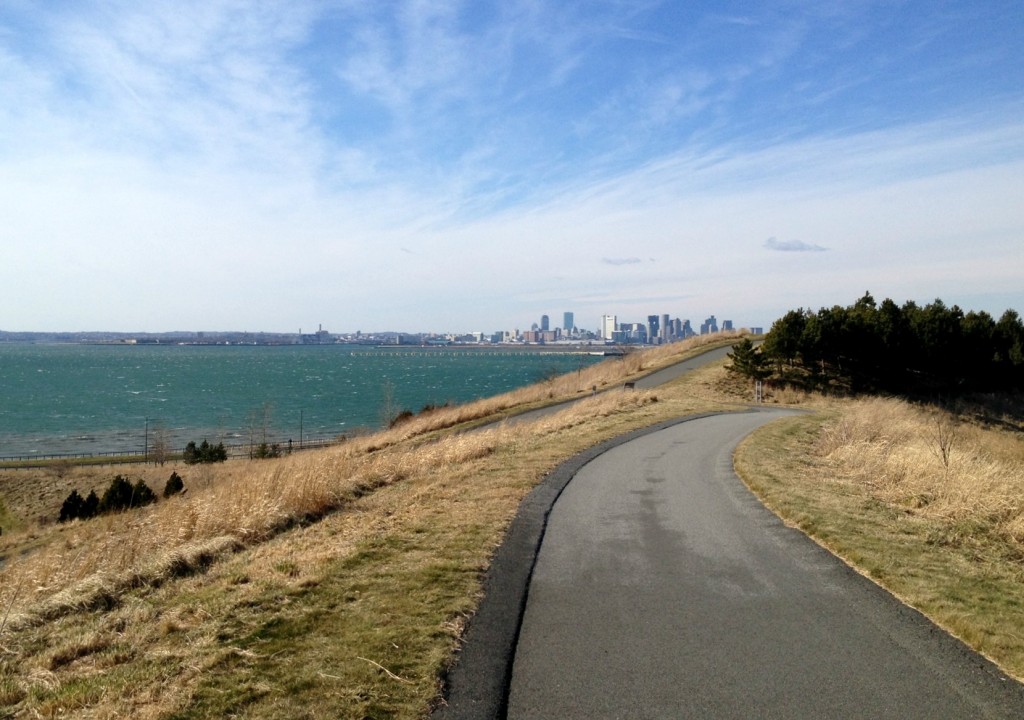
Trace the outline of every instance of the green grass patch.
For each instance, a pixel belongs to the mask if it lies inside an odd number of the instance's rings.
[[[479,575],[459,557],[438,557],[431,549],[437,542],[454,541],[464,553],[476,554],[477,565],[484,559],[478,545],[475,553],[467,546],[474,534],[464,535],[457,529],[410,527],[360,543],[351,555],[330,564],[314,584],[290,588],[269,587],[247,603],[246,613],[236,613],[237,622],[219,636],[224,649],[221,663],[202,677],[188,706],[172,716],[181,720],[233,716],[272,718],[317,717],[362,718],[417,717],[437,693],[436,674],[454,640],[449,620],[470,610]]]
[[[6,506],[1,496],[0,498],[0,533],[4,532],[9,533],[22,529],[23,525],[20,519],[15,516]]]

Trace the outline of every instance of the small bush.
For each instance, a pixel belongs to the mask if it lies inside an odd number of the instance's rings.
[[[133,495],[130,503],[130,507],[142,507],[157,502],[157,496],[140,477],[133,487]]]
[[[415,413],[408,409],[403,409],[392,418],[388,425],[389,428],[393,428],[413,418]]]
[[[120,475],[111,480],[110,486],[103,494],[103,500],[99,499],[94,490],[90,490],[88,495],[84,498],[74,489],[60,507],[60,515],[57,519],[58,522],[69,522],[73,520],[86,520],[103,512],[113,512],[154,502],[157,498],[141,479],[133,485]]]
[[[133,484],[122,475],[117,475],[111,482],[98,504],[100,513],[111,513],[151,504],[157,500],[157,496],[141,478]]]
[[[175,472],[172,473],[167,482],[163,491],[163,496],[165,499],[184,491],[184,484],[182,478]]]

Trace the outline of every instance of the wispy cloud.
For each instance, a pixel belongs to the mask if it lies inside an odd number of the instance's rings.
[[[771,250],[786,252],[823,252],[829,249],[820,245],[807,243],[799,240],[780,241],[774,236],[765,240],[764,247]]]
[[[869,3],[790,6],[786,11],[749,5],[732,18],[666,2],[411,1],[299,0],[280,6],[254,0],[116,0],[52,3],[0,2],[0,96],[18,100],[0,104],[0,304],[28,327],[247,325],[271,329],[296,326],[296,316],[322,312],[365,327],[508,326],[524,316],[575,309],[579,317],[665,311],[707,313],[768,325],[772,310],[744,319],[757,302],[812,304],[848,301],[869,287],[880,295],[945,295],[944,288],[1019,294],[1024,218],[1017,194],[1024,168],[1024,93],[1006,10],[993,10],[964,33],[944,16],[907,12],[894,16]],[[158,269],[193,261],[194,291],[174,294],[131,266],[139,256]],[[950,45],[945,53],[914,52],[892,41],[895,32],[916,38],[937,26]],[[816,265],[814,276],[792,283],[796,252]],[[391,281],[383,298],[378,280],[383,268]],[[751,239],[765,238],[761,252],[751,253]],[[354,307],[373,316],[350,318]]]

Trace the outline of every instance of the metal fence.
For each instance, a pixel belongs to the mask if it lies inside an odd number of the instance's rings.
[[[0,456],[0,469],[15,469],[23,467],[58,463],[63,462],[89,461],[99,464],[130,464],[155,461],[156,454],[151,450],[124,450],[116,451],[81,453],[59,453]],[[285,441],[267,442],[268,446],[276,446],[281,454],[326,447],[338,444],[344,440],[336,438],[325,438],[321,439],[306,439],[301,442]],[[262,443],[246,443],[224,444],[229,458],[250,458]],[[167,461],[180,461],[183,455],[183,450],[178,450],[165,455]],[[109,462],[102,462],[106,458]]]

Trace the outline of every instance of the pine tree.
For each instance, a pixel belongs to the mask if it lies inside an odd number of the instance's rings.
[[[99,513],[110,513],[128,509],[132,504],[134,489],[131,483],[121,475],[117,475],[111,482],[101,498],[99,505]]]
[[[140,477],[133,487],[133,493],[130,505],[131,508],[141,507],[157,502],[157,496]]]
[[[80,518],[84,500],[75,488],[64,501],[61,508],[58,522],[63,523]]]
[[[745,338],[733,346],[733,352],[727,355],[732,362],[728,369],[750,379],[757,380],[763,380],[771,374],[766,357],[754,346],[750,338]]]
[[[165,485],[163,492],[163,497],[167,498],[180,493],[184,490],[184,484],[182,478],[175,472],[173,472]]]

